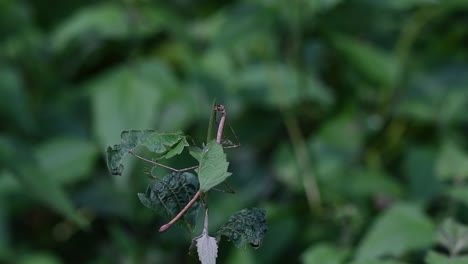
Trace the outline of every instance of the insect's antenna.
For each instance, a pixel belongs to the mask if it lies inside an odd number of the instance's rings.
[[[230,122],[228,120],[228,124],[230,128],[230,129],[234,136],[236,140],[238,148],[241,144],[232,126]]]
[[[235,148],[240,147],[241,144],[231,124],[228,120],[227,122],[232,133],[236,141],[236,144],[225,146],[224,148],[228,149],[229,148]]]

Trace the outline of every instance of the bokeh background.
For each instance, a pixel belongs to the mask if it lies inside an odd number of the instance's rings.
[[[139,0],[101,1],[80,0],[54,1],[0,0],[0,262],[26,264],[103,263],[197,263],[197,257],[187,255],[192,235],[177,226],[162,234],[156,231],[165,221],[140,203],[137,195],[153,182],[145,173],[150,166],[128,157],[127,172],[121,177],[110,176],[105,161],[106,146],[119,143],[121,130],[151,128],[163,131],[182,130],[200,144],[205,140],[213,99],[227,106],[229,121],[243,146],[227,151],[233,176],[228,180],[237,193],[233,195],[215,192],[209,195],[210,225],[214,230],[236,211],[246,207],[266,207],[269,229],[261,249],[238,249],[225,240],[220,243],[219,263],[393,264],[412,263],[468,263],[462,256],[468,237],[464,224],[468,219],[468,20],[468,0],[313,0],[161,1]],[[166,164],[175,166],[189,165],[194,161],[181,158]],[[232,132],[225,135],[233,141]]]

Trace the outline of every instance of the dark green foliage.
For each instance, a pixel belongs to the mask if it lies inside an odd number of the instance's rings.
[[[150,151],[155,154],[157,159],[164,158],[170,158],[181,153],[188,144],[186,139],[182,132],[166,133],[162,133],[152,130],[132,130],[128,131],[121,132],[121,138],[122,142],[118,145],[115,145],[107,148],[107,158],[109,169],[113,175],[121,175],[124,168],[121,163],[123,159],[129,152],[134,151],[136,147],[143,146],[145,147]]]
[[[153,210],[164,217],[169,220],[179,213],[182,209],[192,198],[199,189],[199,183],[196,176],[187,172],[182,173],[172,173],[165,176],[160,180],[157,181],[152,187],[148,187],[145,193],[138,193],[138,196],[143,205]],[[196,201],[183,217],[182,220],[185,224],[191,232],[193,230],[200,207],[200,202]]]
[[[238,212],[231,216],[227,222],[221,226],[215,234],[218,241],[224,236],[229,240],[233,242],[236,247],[242,247],[249,243],[252,247],[257,248],[261,246],[264,237],[267,231],[266,211],[264,209],[254,208],[249,209],[244,209]]]

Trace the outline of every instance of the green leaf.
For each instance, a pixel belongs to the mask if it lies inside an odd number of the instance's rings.
[[[395,80],[397,72],[398,65],[393,56],[380,49],[362,41],[346,36],[337,34],[333,34],[331,37],[332,43],[339,53],[341,53],[345,60],[370,81],[374,82],[380,85],[388,86]]]
[[[94,133],[102,146],[108,146],[119,140],[119,136],[121,131],[132,129],[145,129],[154,125],[158,120],[158,114],[162,109],[165,104],[170,102],[169,97],[173,92],[177,94],[178,89],[178,85],[174,76],[170,69],[157,60],[148,60],[144,61],[137,61],[130,65],[125,65],[118,67],[100,75],[94,80],[88,84],[91,94],[93,111]]]
[[[408,10],[412,8],[419,7],[417,6],[432,5],[442,3],[436,0],[394,0],[390,1],[375,1],[375,4],[377,4],[384,7],[385,8],[397,10],[401,11]]]
[[[33,128],[34,124],[33,119],[32,112],[29,107],[27,93],[20,75],[20,72],[13,68],[0,66],[0,118],[25,130],[29,130]]]
[[[161,12],[162,8],[157,8],[148,5],[139,9],[134,6],[131,10],[124,5],[120,5],[116,3],[107,3],[105,4],[99,4],[80,9],[56,29],[52,35],[51,42],[55,49],[61,50],[74,41],[86,38],[97,40],[102,39],[123,39],[138,36],[143,36],[149,34],[153,34],[161,30],[168,18],[164,12]],[[130,27],[129,23],[132,23]]]
[[[350,195],[357,197],[374,197],[377,195],[384,195],[393,198],[401,198],[403,193],[403,188],[399,182],[390,175],[385,174],[385,172],[381,170],[356,170],[356,172],[350,175],[350,182],[345,186],[349,191]]]
[[[187,172],[183,173],[172,173],[167,175],[162,179],[154,184],[152,188],[147,189],[146,193],[138,193],[138,196],[143,205],[153,210],[167,219],[171,219],[180,212],[196,193],[199,189],[199,184],[196,176],[190,173]],[[181,219],[188,229],[192,231],[195,225],[197,215],[200,208],[200,203],[198,199],[188,210]]]
[[[330,90],[317,78],[312,74],[306,75],[302,75],[298,69],[281,64],[274,65],[268,64],[251,66],[242,71],[236,79],[236,83],[235,87],[238,93],[244,97],[248,101],[274,107],[281,106],[287,107],[297,105],[303,102],[307,102],[312,101],[324,106],[330,106],[334,101],[334,97]]]
[[[156,154],[158,159],[161,158],[170,158],[181,153],[186,146],[188,146],[188,142],[182,132],[163,133],[152,130],[131,130],[122,132],[121,137],[121,143],[112,147],[108,147],[107,152],[107,158],[109,169],[113,175],[121,175],[124,169],[122,163],[123,158],[130,152],[134,151],[137,147],[142,146],[146,147],[151,152]]]
[[[10,229],[10,224],[8,220],[10,215],[9,214],[7,204],[7,199],[4,199],[4,197],[0,192],[0,261],[2,260],[2,256],[4,256],[8,254],[12,249],[12,241],[13,233]]]
[[[226,160],[226,155],[224,151],[223,147],[214,140],[212,140],[205,146],[200,156],[199,162],[199,166],[196,170],[199,179],[200,185],[200,190],[205,193],[215,186],[224,181],[232,174],[227,171],[229,163]]]
[[[90,33],[99,34],[104,37],[112,38],[124,36],[128,34],[129,30],[127,23],[128,18],[123,7],[113,4],[107,4],[105,5],[93,6],[83,9],[76,13],[67,21],[59,26],[53,35],[51,41],[56,49],[62,49],[73,40],[75,40],[82,35],[86,33]]]
[[[233,242],[236,247],[243,247],[246,243],[250,243],[252,247],[256,248],[260,247],[264,236],[267,231],[266,213],[265,209],[253,208],[251,209],[244,209],[232,215],[226,223],[220,227],[216,233],[217,240],[220,241],[221,237],[224,236],[229,240]]]
[[[98,154],[97,147],[87,140],[76,138],[67,138],[55,138],[40,145],[35,151],[35,155],[39,165],[46,174],[59,184],[69,184],[85,178],[91,176],[91,171]]]
[[[425,259],[425,263],[428,264],[464,264],[468,263],[468,257],[455,257],[451,258],[447,256],[442,255],[433,251],[430,251],[427,255]]]
[[[443,180],[447,180],[464,179],[468,178],[468,155],[457,145],[451,142],[446,142],[443,146],[441,151],[437,160],[436,171],[438,176]]]
[[[395,107],[394,115],[419,121],[443,125],[453,123],[467,122],[468,118],[466,114],[466,110],[468,106],[468,91],[465,86],[468,81],[468,76],[464,73],[468,71],[468,66],[464,64],[448,64],[429,70],[421,71],[411,75],[406,89],[402,89],[399,99]]]
[[[86,227],[88,223],[75,209],[71,201],[68,197],[65,191],[57,182],[41,169],[32,155],[33,151],[20,142],[11,138],[0,136],[0,166],[12,173],[22,189],[22,193],[27,194],[46,205],[55,211],[71,220],[81,227]],[[23,157],[30,157],[28,160]]]
[[[438,228],[436,236],[437,242],[441,245],[451,253],[450,255],[458,255],[462,251],[468,249],[468,229],[467,227],[456,222],[452,219],[445,219],[442,224]]]
[[[431,147],[427,146],[415,145],[417,146],[410,146],[405,152],[403,163],[403,171],[409,186],[409,192],[414,200],[420,201],[428,203],[439,194],[442,186],[435,173],[433,166],[436,160],[436,152]]]
[[[395,260],[387,260],[375,259],[371,259],[373,260],[355,261],[350,264],[406,264],[406,262],[403,262]]]
[[[340,249],[330,245],[324,244],[320,244],[309,248],[302,254],[302,263],[307,264],[314,264],[318,263],[323,264],[339,264],[343,263],[348,256],[350,252],[348,250]]]
[[[25,256],[21,256],[17,261],[18,264],[62,264],[63,262],[56,255],[51,252],[31,252]]]
[[[200,162],[203,150],[203,149],[200,148],[196,146],[190,146],[189,148],[189,152],[191,156],[195,158],[196,160]]]
[[[379,216],[364,237],[357,250],[355,260],[360,261],[378,258],[382,256],[399,256],[413,250],[423,249],[430,246],[432,243],[434,227],[430,220],[422,213],[418,207],[403,204],[399,204],[392,207]]]
[[[256,259],[256,255],[252,249],[248,248],[247,248],[243,250],[230,250],[229,254],[226,259],[226,264],[236,264],[240,263],[245,264],[254,264],[260,262],[258,261],[260,260]]]
[[[468,188],[465,186],[454,186],[452,187],[451,187],[446,191],[449,196],[453,199],[457,200],[465,204],[465,206],[468,206]]]

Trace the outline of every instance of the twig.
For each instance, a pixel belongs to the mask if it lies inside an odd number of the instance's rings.
[[[224,105],[216,105],[214,109],[215,111],[219,112],[223,113],[222,114],[218,128],[216,142],[219,144],[221,144],[222,136],[225,122],[226,118],[226,111]]]
[[[172,167],[159,163],[153,160],[148,159],[137,154],[131,150],[130,149],[129,153],[142,160],[150,163],[157,166],[160,166],[167,169],[177,172],[181,172],[188,171],[194,169],[195,169],[199,166],[197,165],[181,169],[176,169]]]
[[[160,227],[159,232],[163,232],[167,230],[169,228],[184,215],[184,214],[193,204],[201,195],[201,190],[198,190],[198,191],[182,210],[168,223]],[[226,119],[226,113],[224,105],[216,105],[213,110],[219,112],[223,113],[222,114],[218,128],[216,142],[219,144],[221,144],[222,135],[225,121]],[[160,166],[163,165],[155,162],[139,156],[132,152],[129,153],[131,153],[137,157],[141,158],[141,159],[152,163]],[[163,167],[174,170],[175,171],[182,171],[182,170],[178,170],[165,165]],[[230,190],[234,192],[231,187],[227,184],[226,185]],[[196,165],[195,167],[191,167],[191,169],[198,167]],[[188,170],[188,168],[184,169],[184,170]],[[206,201],[205,204],[206,206]]]
[[[213,190],[225,193],[235,194],[236,192],[228,183],[227,181],[224,181],[224,185],[230,190],[224,190],[216,188],[212,188],[212,190]]]
[[[167,230],[170,227],[178,220],[182,217],[184,213],[188,210],[199,197],[201,194],[201,190],[199,190],[181,211],[168,223],[160,227],[159,232],[163,232]]]

